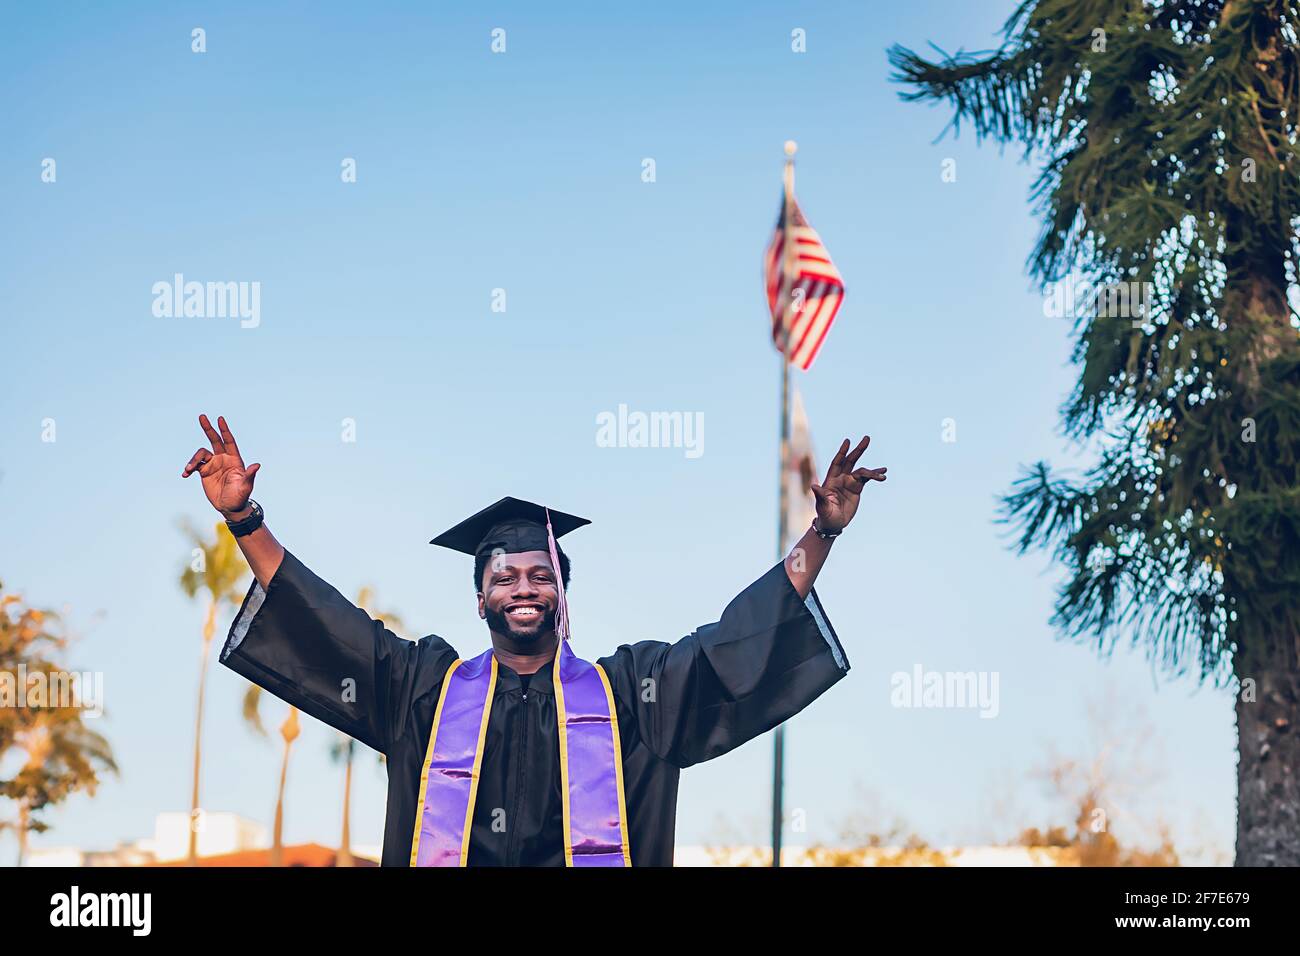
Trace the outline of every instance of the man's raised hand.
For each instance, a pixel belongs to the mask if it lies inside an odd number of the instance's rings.
[[[865,436],[851,452],[849,439],[845,438],[831,462],[822,484],[812,483],[811,488],[816,500],[817,524],[821,530],[834,533],[842,530],[852,519],[858,507],[861,493],[867,482],[874,480],[885,481],[887,468],[855,468],[859,459],[869,445],[871,437]]]
[[[253,489],[255,475],[261,466],[256,463],[246,468],[233,435],[223,417],[218,417],[219,431],[212,426],[206,415],[199,415],[199,422],[212,448],[199,447],[183,470],[182,477],[187,477],[196,472],[200,475],[204,492],[212,506],[229,518],[245,510]]]

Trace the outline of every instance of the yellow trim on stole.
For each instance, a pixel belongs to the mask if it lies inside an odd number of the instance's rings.
[[[553,683],[556,697],[562,791],[563,823],[566,867],[573,867],[566,715],[557,648],[553,672]],[[621,744],[616,707],[608,678],[601,664],[593,664],[602,682],[610,715],[620,822],[621,849],[625,866],[631,866]],[[464,826],[459,866],[467,866],[468,848],[486,738],[486,733],[498,672],[498,664],[494,654],[491,659],[491,676],[484,706],[472,772],[471,787]],[[465,662],[458,658],[449,668],[443,682],[431,730],[422,773],[414,827],[410,866],[416,866],[421,828],[427,795],[428,776],[441,718],[452,675]]]
[[[461,867],[467,866],[468,848],[478,785],[481,777],[481,766],[484,752],[487,726],[493,699],[498,672],[497,661],[494,654],[491,659],[491,675],[486,695],[477,743],[470,785],[470,792],[464,825],[459,863]],[[416,867],[422,822],[427,795],[428,776],[443,709],[453,673],[464,661],[458,658],[449,668],[444,678],[431,730],[423,768],[416,812],[410,866]]]
[[[415,868],[417,861],[418,847],[427,792],[428,777],[444,703],[450,686],[450,680],[455,670],[465,662],[458,658],[450,666],[444,677],[431,729],[421,776],[421,781],[416,812],[411,854],[409,866]]]
[[[560,678],[559,651],[558,646],[553,668],[553,682],[556,700],[560,758],[565,860],[567,867],[573,867],[573,857],[566,722],[567,718],[562,683]],[[592,664],[600,678],[605,691],[611,722],[619,814],[621,848],[625,867],[631,867],[621,748],[617,714],[610,683],[601,665]]]
[[[573,867],[573,860],[571,826],[571,809],[569,793],[569,770],[567,756],[567,742],[566,711],[562,684],[560,676],[560,652],[563,645],[562,640],[557,645],[556,655],[553,660],[553,685],[556,702],[561,776],[563,833],[566,867]]]
[[[494,653],[491,657],[491,673],[483,709],[471,779],[470,792],[464,825],[460,861],[459,866],[467,867],[468,851],[478,786],[481,778],[481,767],[485,748],[486,732],[494,698],[494,692],[498,674],[498,664]]]
[[[624,863],[625,867],[631,867],[630,844],[627,826],[627,813],[624,786],[621,744],[617,713],[610,683],[602,666],[597,663],[592,664],[600,676],[607,698],[611,722],[615,759],[615,768],[620,820],[620,833]]]

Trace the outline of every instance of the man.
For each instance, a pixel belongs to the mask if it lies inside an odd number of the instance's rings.
[[[436,634],[412,643],[397,637],[315,575],[276,541],[251,495],[259,463],[246,466],[224,417],[217,431],[204,415],[199,421],[212,447],[197,450],[181,475],[199,474],[208,501],[225,516],[255,577],[220,656],[225,665],[296,707],[387,755],[389,779],[383,865],[672,865],[679,769],[727,752],[793,716],[845,675],[849,664],[812,588],[834,540],[853,518],[866,482],[885,479],[886,469],[855,468],[870,438],[851,449],[846,438],[814,492],[817,517],[788,556],[732,600],[719,619],[674,643],[647,641],[623,646],[591,665],[569,648],[566,593],[571,565],[555,539],[589,522],[518,499],[505,498],[432,541],[474,556],[478,609],[489,630],[492,648],[468,662]]]

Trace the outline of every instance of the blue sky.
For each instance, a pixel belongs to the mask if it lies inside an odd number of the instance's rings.
[[[1051,750],[1083,758],[1092,752],[1089,702],[1105,700],[1127,746],[1149,729],[1164,755],[1157,780],[1133,795],[1115,826],[1164,819],[1184,845],[1232,850],[1236,744],[1230,694],[1156,672],[1138,649],[1102,661],[1048,627],[1058,573],[1041,554],[1016,558],[996,520],[996,500],[1027,461],[1071,459],[1056,414],[1073,381],[1068,320],[1049,318],[1023,267],[1037,230],[1026,199],[1034,169],[967,136],[937,140],[948,114],[898,100],[884,52],[891,43],[988,48],[1009,9],[949,1],[900,4],[413,4],[7,6],[0,35],[6,134],[0,162],[6,372],[0,390],[0,576],[36,604],[68,608],[76,668],[104,671],[108,734],[123,770],[94,797],[69,800],[34,845],[103,847],[149,834],[156,811],[186,809],[202,613],[176,586],[188,553],[176,520],[215,521],[197,483],[177,476],[200,442],[197,413],[224,414],[259,472],[256,494],[281,542],[349,596],[367,583],[419,633],[438,632],[468,656],[486,647],[464,559],[425,544],[433,534],[506,493],[549,503],[595,522],[569,540],[575,640],[589,658],[636,639],[674,640],[707,621],[774,561],[779,364],[768,339],[758,266],[778,208],[783,140],[800,142],[797,195],[849,284],[844,307],[812,372],[796,373],[823,466],[842,436],[873,435],[864,464],[890,467],[836,547],[817,589],[854,665],[850,676],[789,725],[787,806],[803,811],[809,839],[830,839],[868,804],[937,843],[994,839],[1019,826],[1071,820],[1030,773]],[[204,804],[271,823],[279,751],[240,724],[241,678],[215,665],[209,682]],[[678,843],[767,839],[769,737],[683,775]],[[293,842],[337,839],[341,775],[326,754],[334,732],[309,720],[290,769],[286,835]],[[1000,715],[891,707],[890,675],[914,668],[999,673]],[[261,322],[153,316],[151,287],[179,272],[194,280],[260,282]],[[618,408],[703,413],[704,451],[597,447],[596,416]],[[366,759],[358,776],[352,832],[358,844],[381,841],[383,774]],[[207,53],[191,53],[192,28],[206,30]],[[807,53],[790,51],[792,29],[806,30]],[[492,29],[506,30],[506,53],[490,52]],[[356,160],[357,182],[340,181],[343,159]],[[57,161],[57,182],[41,182],[44,158]],[[943,419],[956,419],[957,442],[941,441]],[[506,289],[506,312],[492,312],[492,289]],[[340,441],[343,419],[356,421],[356,442]],[[42,442],[43,420],[55,420],[57,441]],[[656,181],[642,182],[643,159],[655,160]]]

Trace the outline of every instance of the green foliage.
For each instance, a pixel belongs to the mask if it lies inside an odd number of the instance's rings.
[[[185,593],[192,599],[204,590],[214,604],[240,604],[243,596],[241,582],[249,569],[225,521],[215,523],[215,538],[207,539],[187,521],[182,521],[180,527],[197,553],[180,575],[180,584]]]
[[[20,845],[25,845],[27,832],[42,832],[48,827],[39,817],[40,812],[79,791],[94,792],[103,773],[117,770],[109,743],[102,735],[86,727],[83,711],[77,706],[57,706],[58,700],[52,694],[33,702],[16,680],[22,666],[28,678],[43,673],[46,688],[57,686],[66,671],[51,659],[69,643],[54,612],[30,607],[16,594],[6,594],[0,584],[0,672],[13,676],[17,698],[0,707],[0,764],[14,767],[12,774],[0,778],[0,797],[18,807],[17,819],[0,823],[0,828],[19,830]],[[17,751],[19,761],[8,759]]]
[[[267,736],[267,732],[260,715],[260,704],[262,692],[262,688],[250,682],[246,688],[241,703],[241,715],[244,721],[260,736]]]
[[[1030,273],[1046,287],[1073,274],[1097,287],[1130,282],[1149,291],[1149,308],[1137,323],[1101,300],[1076,316],[1078,384],[1062,410],[1067,435],[1099,448],[1097,464],[1075,481],[1056,476],[1042,462],[1027,472],[1006,499],[1005,518],[1020,528],[1019,548],[1047,546],[1070,572],[1057,604],[1056,623],[1076,636],[1091,635],[1105,653],[1123,629],[1171,669],[1221,681],[1300,635],[1300,352],[1296,262],[1300,196],[1296,119],[1300,114],[1299,10],[1286,2],[1042,0],[1023,3],[1006,23],[998,50],[926,58],[897,46],[889,52],[905,99],[946,101],[953,109],[952,130],[968,122],[978,137],[1019,144],[1039,169],[1032,196],[1044,227],[1029,260]]]

